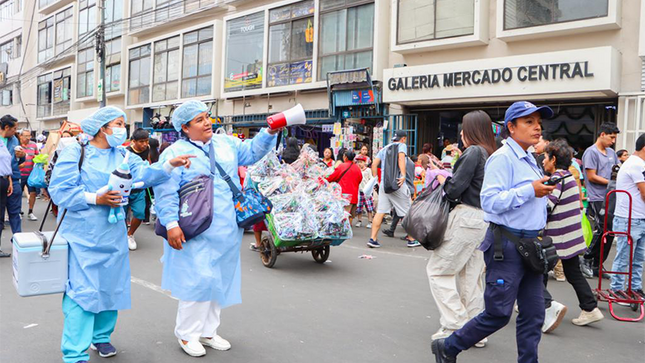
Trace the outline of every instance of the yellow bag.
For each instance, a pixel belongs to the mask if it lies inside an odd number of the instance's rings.
[[[582,221],[581,221],[584,239],[587,246],[588,248],[591,243],[593,238],[593,231],[590,223],[585,213],[583,213],[582,216]]]

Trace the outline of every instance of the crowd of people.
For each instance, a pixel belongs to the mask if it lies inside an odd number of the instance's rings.
[[[408,155],[407,132],[395,131],[391,143],[372,155],[367,144],[358,149],[322,150],[320,163],[326,170],[326,180],[338,184],[346,201],[345,213],[356,228],[367,227],[371,232],[366,246],[380,249],[379,232],[392,238],[400,221],[407,217],[418,195],[441,189],[450,206],[445,233],[439,247],[428,252],[427,274],[430,290],[440,313],[440,329],[432,335],[432,351],[438,363],[456,362],[457,354],[471,347],[485,347],[489,336],[506,325],[517,310],[518,362],[536,362],[541,334],[554,331],[562,322],[568,307],[554,299],[547,289],[549,273],[529,268],[519,247],[523,241],[549,237],[560,259],[553,272],[557,281],[567,281],[574,289],[581,312],[571,323],[581,327],[604,319],[587,278],[611,278],[610,289],[619,292],[627,289],[624,275],[603,273],[601,262],[606,260],[613,241],[609,237],[600,255],[606,213],[609,230],[630,231],[634,242],[632,290],[643,299],[642,272],[645,249],[645,134],[637,138],[633,154],[612,149],[620,130],[612,122],[600,125],[598,139],[579,158],[565,139],[554,139],[543,130],[542,120],[554,116],[551,108],[522,101],[514,103],[506,111],[502,135],[494,135],[491,118],[481,109],[464,115],[458,143],[445,139],[443,150],[435,155],[432,144],[424,144],[420,155]],[[136,250],[135,232],[155,214],[165,231],[162,284],[178,301],[175,330],[179,345],[188,356],[205,356],[205,347],[228,351],[232,344],[217,334],[222,309],[241,302],[240,250],[243,229],[238,227],[232,185],[244,186],[245,166],[255,164],[274,148],[279,130],[263,129],[249,141],[214,132],[205,103],[188,100],[173,112],[172,125],[182,138],[172,144],[161,144],[144,129],[135,130],[128,141],[125,112],[113,106],[103,107],[81,122],[82,134],[62,132],[48,162],[47,187],[43,191],[28,184],[36,156],[43,151],[46,139],[27,130],[17,131],[17,120],[6,114],[0,122],[0,213],[7,216],[13,234],[20,232],[23,192],[28,196],[27,220],[35,221],[34,202],[41,194],[59,208],[60,234],[69,244],[69,276],[62,304],[64,323],[61,347],[65,363],[88,362],[88,348],[96,349],[102,358],[118,353],[111,341],[119,310],[131,308],[129,250]],[[186,236],[188,226],[181,222],[187,207],[179,198],[198,189],[190,188],[203,175],[211,176],[213,199],[210,225],[195,236]],[[126,208],[131,214],[128,224],[109,221],[110,209],[119,207],[123,199],[118,191],[100,192],[109,182],[111,172],[126,162],[134,180],[144,184],[131,192]],[[628,271],[630,247],[625,237],[618,237],[612,270]],[[297,138],[287,138],[280,156],[283,163],[295,163],[301,152]],[[250,250],[261,251],[260,239],[267,226],[262,221],[253,227],[256,239]],[[583,235],[582,216],[590,219],[594,237],[588,242]],[[412,249],[423,245],[407,233],[400,238]],[[613,189],[628,191],[616,194],[615,202],[605,203],[607,193]],[[390,227],[381,229],[386,218],[390,218]],[[0,257],[11,256],[0,250]]]

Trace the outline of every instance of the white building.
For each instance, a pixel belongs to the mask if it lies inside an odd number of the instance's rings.
[[[199,98],[212,106],[211,113],[235,124],[240,132],[251,133],[264,116],[301,103],[315,123],[344,119],[357,127],[360,142],[371,143],[371,127],[388,120],[388,126],[415,130],[415,146],[457,136],[461,116],[469,110],[483,108],[498,122],[508,104],[524,99],[553,106],[558,116],[544,125],[557,136],[566,136],[577,147],[591,143],[599,122],[616,121],[622,131],[618,146],[632,149],[635,136],[645,131],[644,103],[645,7],[639,0],[291,0],[280,1],[220,0],[105,0],[107,54],[106,79],[107,103],[126,109],[133,126],[170,116],[173,107],[188,99]],[[10,113],[37,130],[55,129],[64,119],[77,122],[97,108],[99,74],[92,36],[99,21],[97,0],[1,0],[0,59],[2,102],[0,114]],[[372,84],[342,84],[338,92],[328,93],[327,72],[369,67]],[[328,130],[312,127],[298,131],[298,136],[325,145]]]

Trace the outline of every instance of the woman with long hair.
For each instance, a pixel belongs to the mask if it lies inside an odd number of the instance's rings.
[[[330,167],[334,165],[334,161],[333,152],[331,148],[325,148],[323,154],[323,163],[328,167]]]
[[[484,220],[484,213],[481,208],[480,194],[484,176],[484,168],[487,159],[496,149],[491,119],[484,111],[479,110],[470,112],[463,117],[462,138],[466,150],[456,162],[452,177],[447,178],[440,174],[436,177],[442,184],[447,197],[458,205],[450,212],[448,224],[443,243],[437,249],[432,251],[427,267],[430,288],[441,314],[440,319],[441,328],[432,336],[433,340],[447,337],[484,309],[482,277],[484,272],[484,253],[476,248],[483,242],[488,225]],[[482,341],[476,345],[482,347],[486,341]]]

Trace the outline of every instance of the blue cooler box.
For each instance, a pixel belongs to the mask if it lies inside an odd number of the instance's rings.
[[[24,297],[29,296],[51,294],[64,292],[68,277],[68,245],[66,240],[58,233],[52,246],[48,257],[43,257],[43,242],[36,233],[32,232],[14,234],[12,239],[13,245],[13,279],[14,285],[19,295]],[[47,239],[51,238],[54,232],[43,232]]]

